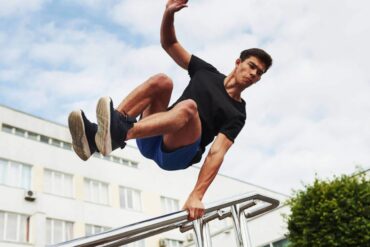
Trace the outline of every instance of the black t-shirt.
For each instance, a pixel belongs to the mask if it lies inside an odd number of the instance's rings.
[[[218,135],[220,132],[233,142],[245,124],[246,116],[245,103],[244,99],[240,102],[235,100],[229,96],[224,86],[225,75],[217,71],[215,67],[192,54],[188,69],[191,80],[181,96],[171,107],[171,108],[179,102],[188,99],[193,99],[197,104],[197,105],[202,127],[202,131],[200,147],[197,154],[191,162],[193,164],[199,162],[204,152],[206,146],[213,141],[214,137]]]

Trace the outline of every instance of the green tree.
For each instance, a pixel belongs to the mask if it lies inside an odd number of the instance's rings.
[[[347,176],[335,177],[331,181],[319,180],[317,177],[312,185],[306,185],[304,190],[296,192],[292,199],[288,200],[288,204],[291,208],[291,214],[287,217],[288,221],[288,237],[291,247],[299,247],[342,246],[348,246],[363,247],[370,246],[370,182],[365,173],[355,176]]]

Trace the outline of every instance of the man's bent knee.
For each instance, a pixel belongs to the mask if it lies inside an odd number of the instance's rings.
[[[173,86],[173,84],[172,79],[165,74],[161,73],[160,73],[153,76],[149,79],[149,82],[151,90],[156,90],[172,92]]]
[[[198,115],[198,110],[197,105],[195,101],[191,99],[187,99],[189,100],[185,100],[179,103],[177,106],[178,107],[180,112],[184,115],[186,119],[190,119]]]

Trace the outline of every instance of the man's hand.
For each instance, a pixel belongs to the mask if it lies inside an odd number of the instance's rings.
[[[188,215],[188,219],[191,220],[191,221],[201,217],[204,215],[204,206],[200,199],[199,200],[196,196],[190,195],[182,208],[187,210],[189,214]]]
[[[166,10],[172,12],[176,12],[188,6],[187,5],[186,3],[189,1],[185,0],[168,0],[167,4],[166,5]]]

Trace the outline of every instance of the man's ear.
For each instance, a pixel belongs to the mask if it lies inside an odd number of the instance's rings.
[[[235,65],[237,66],[241,63],[241,59],[239,57],[237,60],[236,58]]]

